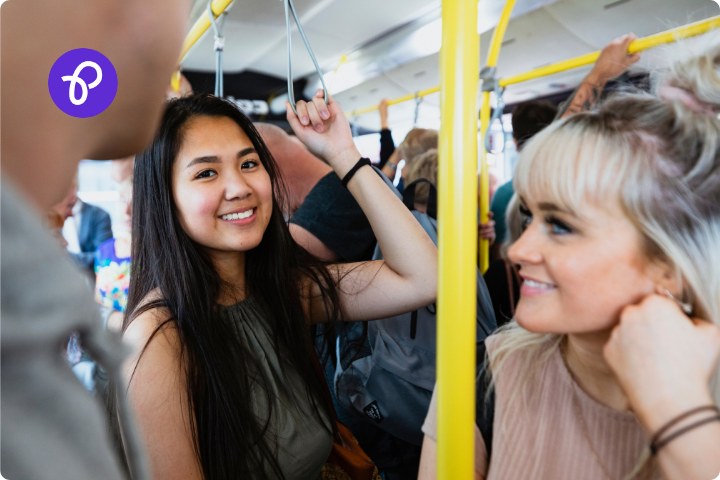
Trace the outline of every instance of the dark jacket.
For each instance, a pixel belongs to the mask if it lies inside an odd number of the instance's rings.
[[[81,213],[81,222],[78,234],[79,245],[81,253],[71,254],[71,256],[79,266],[94,276],[94,263],[95,253],[98,247],[104,242],[113,237],[110,216],[106,211],[99,207],[83,203]]]

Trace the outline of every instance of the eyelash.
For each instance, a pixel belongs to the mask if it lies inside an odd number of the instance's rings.
[[[210,169],[204,170],[198,173],[195,178],[209,178],[217,175],[217,171]],[[241,169],[252,168],[259,166],[259,162],[252,160],[248,160],[242,164]],[[204,175],[207,173],[213,173],[216,175]],[[252,164],[252,167],[247,165]]]
[[[545,222],[553,227],[550,233],[557,235],[563,235],[573,233],[576,231],[566,223],[560,220],[552,214],[550,214],[545,217]],[[561,231],[556,230],[560,229]]]
[[[196,177],[197,178],[209,178],[212,176],[218,175],[216,174],[218,173],[214,170],[208,169],[209,170],[204,170],[197,174]],[[213,175],[205,176],[206,173],[213,173],[216,175]]]
[[[551,234],[556,235],[563,235],[572,233],[576,233],[574,229],[566,223],[560,220],[555,216],[549,213],[544,220],[548,225],[552,226]],[[523,217],[522,226],[523,231],[527,228],[532,221],[533,216],[529,209],[522,205],[518,208]]]

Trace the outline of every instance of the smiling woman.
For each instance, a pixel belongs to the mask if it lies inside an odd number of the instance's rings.
[[[324,322],[329,336],[335,321],[372,320],[410,311],[433,302],[436,294],[436,248],[419,223],[371,168],[359,168],[347,186],[369,219],[387,260],[358,264],[330,265],[322,263],[294,242],[284,218],[285,190],[275,162],[253,125],[233,104],[209,95],[197,95],[171,101],[152,146],[136,158],[133,227],[133,268],[127,314],[123,324],[124,337],[138,348],[126,365],[126,386],[145,438],[155,479],[318,478],[338,433],[320,372],[314,366],[310,324]],[[360,157],[353,144],[347,119],[334,101],[299,102],[300,120],[288,109],[288,117],[299,138],[331,164],[339,176],[345,176]]]
[[[521,153],[513,184],[522,206],[524,231],[507,252],[524,279],[514,321],[486,340],[489,367],[478,383],[479,402],[476,438],[476,478],[495,480],[512,478],[593,479],[711,479],[720,468],[717,446],[720,442],[718,361],[720,357],[720,141],[720,47],[717,43],[705,52],[676,64],[658,82],[657,94],[620,94],[607,100],[597,111],[578,113],[553,124],[530,140]],[[423,448],[423,480],[433,478],[435,408],[432,404],[424,429],[427,435]]]

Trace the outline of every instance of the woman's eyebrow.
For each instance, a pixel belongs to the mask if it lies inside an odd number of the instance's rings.
[[[200,156],[202,157],[197,157],[187,164],[186,169],[197,164],[204,163],[220,163],[219,157],[215,156]]]
[[[564,213],[571,215],[575,213],[565,208],[563,208],[554,203],[550,202],[538,202],[538,208],[542,211],[552,211]]]
[[[237,157],[238,159],[251,154],[253,153],[257,153],[255,148],[251,147],[241,150],[237,155]]]
[[[220,159],[216,156],[203,156],[195,158],[187,164],[186,169],[197,164],[206,163],[220,163]],[[248,147],[238,152],[237,157],[238,159],[256,152],[256,149],[252,147]]]

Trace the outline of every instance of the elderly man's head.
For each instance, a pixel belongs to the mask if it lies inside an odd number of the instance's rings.
[[[255,123],[256,127],[276,160],[288,190],[288,214],[292,214],[302,203],[308,194],[321,178],[332,172],[332,168],[326,163],[314,156],[297,137],[289,135],[283,130],[275,125],[264,123]]]

